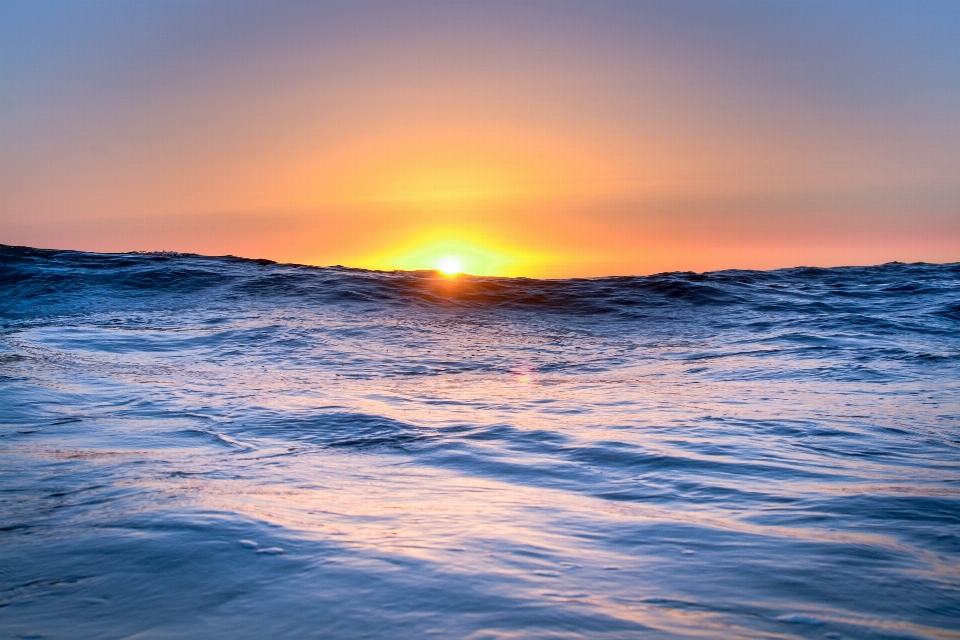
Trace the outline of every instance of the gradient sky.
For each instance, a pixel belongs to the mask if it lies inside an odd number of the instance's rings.
[[[960,262],[960,2],[683,2],[188,2],[0,1],[0,243],[100,251],[169,250],[376,268],[434,268],[444,256],[457,256],[467,272],[554,277],[650,273],[660,271],[881,263],[888,261]]]

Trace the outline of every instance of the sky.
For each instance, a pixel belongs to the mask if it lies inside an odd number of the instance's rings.
[[[0,243],[106,252],[166,250],[378,269],[450,269],[483,275],[566,277],[643,274],[666,271],[960,261],[960,2],[864,1],[500,2],[496,0],[416,2],[26,1],[0,0]]]

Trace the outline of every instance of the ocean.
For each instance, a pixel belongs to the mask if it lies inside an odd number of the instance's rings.
[[[556,280],[511,279],[284,265],[261,260],[163,253],[99,254],[0,246],[0,637],[29,638],[960,638],[960,265],[904,264]]]

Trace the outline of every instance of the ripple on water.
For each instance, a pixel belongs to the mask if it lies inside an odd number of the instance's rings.
[[[548,281],[461,277],[450,281],[428,272],[386,273],[174,254],[105,255],[0,247],[0,611],[0,635],[16,637],[597,637],[960,637],[960,333],[960,265],[903,265]]]

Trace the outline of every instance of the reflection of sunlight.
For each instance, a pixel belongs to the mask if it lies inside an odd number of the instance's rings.
[[[514,376],[514,380],[519,384],[524,385],[528,385],[534,382],[534,374],[536,373],[536,369],[531,363],[526,363],[516,368],[512,372]]]

